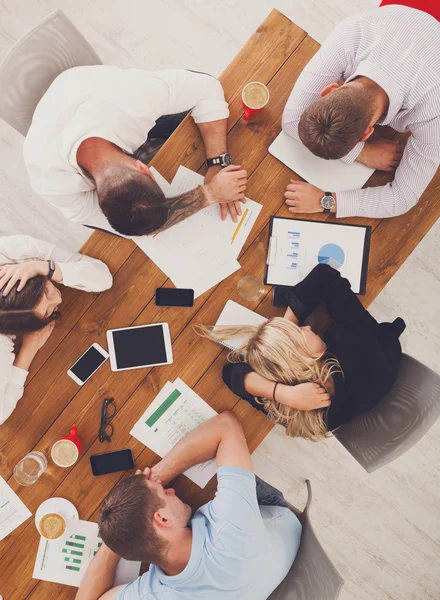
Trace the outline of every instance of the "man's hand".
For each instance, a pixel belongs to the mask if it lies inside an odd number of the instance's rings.
[[[276,391],[276,401],[280,403],[297,409],[303,411],[309,411],[324,408],[330,406],[331,402],[330,396],[326,390],[318,384],[314,383],[304,383],[293,386],[278,384]]]
[[[323,207],[321,206],[320,201],[324,195],[325,192],[310,184],[305,182],[296,181],[292,179],[287,187],[284,195],[286,204],[289,207],[289,211],[293,213],[312,213],[323,212]],[[336,203],[332,209],[332,212],[336,212]]]
[[[391,140],[381,140],[366,142],[361,152],[357,158],[358,161],[371,168],[393,173],[399,165],[404,151],[405,145],[397,141]]]
[[[246,201],[244,194],[247,182],[247,172],[237,165],[230,165],[216,174],[208,184],[203,186],[206,199],[206,205],[217,203],[223,204],[224,203],[230,203],[229,210],[235,222],[237,219],[237,208],[240,202],[245,203]],[[225,205],[225,210],[222,214],[222,219],[226,217],[226,204]]]
[[[162,484],[162,480],[160,478],[154,471],[154,467],[151,468],[147,467],[146,468],[142,470],[140,469],[136,470],[135,475],[144,475],[148,479],[159,483]]]
[[[229,212],[234,222],[238,222],[238,217],[242,215],[242,211],[239,200],[234,202],[226,203],[221,203],[220,206],[221,219],[222,221],[226,220],[228,212]],[[212,180],[223,168],[218,166],[213,166],[208,169],[205,176],[204,181],[205,185],[211,182]],[[245,203],[246,201],[244,198],[241,202]]]

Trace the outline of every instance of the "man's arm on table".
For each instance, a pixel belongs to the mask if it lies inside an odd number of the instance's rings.
[[[218,467],[227,466],[238,467],[253,473],[253,465],[242,427],[234,413],[226,411],[204,423],[188,434],[158,463],[152,469],[146,468],[143,473],[152,478],[158,479],[165,485],[192,466],[202,463],[215,457]],[[76,600],[113,600],[121,586],[113,588],[114,580],[119,557],[103,544],[87,570],[77,593]],[[138,471],[137,475],[143,472]]]
[[[404,214],[414,207],[436,173],[440,163],[440,143],[429,143],[430,137],[440,136],[440,118],[437,118],[437,125],[432,121],[424,125],[426,135],[422,136],[419,131],[408,139],[400,164],[396,171],[394,180],[383,186],[340,192],[336,194],[337,203],[336,216],[340,218],[355,216],[375,218],[386,218]]]

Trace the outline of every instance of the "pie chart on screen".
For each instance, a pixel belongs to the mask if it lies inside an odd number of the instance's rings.
[[[339,270],[345,261],[345,254],[343,250],[339,245],[330,243],[323,246],[318,252],[318,262],[323,264],[327,264],[332,267]]]

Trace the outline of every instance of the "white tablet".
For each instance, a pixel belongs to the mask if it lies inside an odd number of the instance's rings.
[[[109,330],[107,332],[107,338],[110,357],[110,363],[112,371],[117,371],[155,366],[169,364],[173,363],[172,349],[168,323],[157,323],[155,324],[145,325]]]

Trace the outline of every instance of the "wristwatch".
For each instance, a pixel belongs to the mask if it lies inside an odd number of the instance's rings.
[[[215,166],[220,166],[223,168],[232,164],[232,159],[229,153],[224,153],[216,157],[207,159],[205,162],[207,168],[209,168]]]
[[[329,213],[335,204],[335,200],[331,192],[326,191],[320,201],[320,203],[325,213]]]
[[[55,270],[55,262],[52,260],[47,260],[47,262],[49,266],[48,279],[51,280]]]

